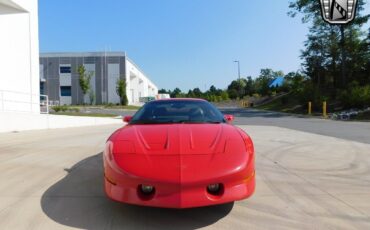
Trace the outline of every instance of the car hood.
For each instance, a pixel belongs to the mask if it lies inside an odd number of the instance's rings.
[[[128,125],[122,128],[114,137],[113,153],[130,154],[161,155],[198,155],[202,154],[204,155],[231,152],[235,151],[239,152],[244,150],[244,142],[235,127],[231,125],[221,123],[223,124],[174,124],[132,125]]]

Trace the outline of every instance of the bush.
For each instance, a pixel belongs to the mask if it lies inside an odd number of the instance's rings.
[[[57,112],[76,112],[76,113],[80,112],[80,109],[76,107],[69,107],[65,105],[61,105],[63,106],[53,106],[52,108],[55,112],[59,113]]]
[[[348,89],[341,93],[340,96],[340,100],[343,104],[345,108],[356,108],[360,109],[367,108],[370,104],[370,85],[361,86],[356,82],[351,82],[353,83],[349,84]]]
[[[256,99],[260,99],[261,97],[261,95],[257,93],[255,93],[251,96]]]
[[[222,101],[225,101],[229,100],[229,96],[227,91],[224,91],[221,93],[221,97]]]
[[[282,97],[281,98],[281,104],[284,105],[288,104],[290,96],[288,95],[289,96],[286,95]]]
[[[237,90],[233,89],[229,89],[231,90],[228,90],[228,94],[229,98],[233,99],[237,99],[238,98],[238,94]]]
[[[217,96],[213,95],[208,95],[207,94],[206,99],[211,102],[216,102],[216,98],[215,97]]]
[[[66,112],[68,109],[68,107],[64,105],[60,106],[53,106],[52,109],[56,112]]]
[[[328,99],[320,93],[320,90],[311,83],[307,83],[303,88],[296,92],[295,92],[293,96],[297,96],[297,97],[299,101],[302,106],[306,106],[308,102],[312,102],[313,110],[321,110],[323,101],[325,101]]]

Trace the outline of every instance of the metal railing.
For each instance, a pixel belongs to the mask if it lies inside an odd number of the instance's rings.
[[[47,95],[35,94],[14,91],[4,90],[0,90],[0,111],[7,112],[19,112],[32,113],[36,113],[49,114],[49,101]]]

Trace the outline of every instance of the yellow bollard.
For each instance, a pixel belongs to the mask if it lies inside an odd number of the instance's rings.
[[[323,103],[323,117],[326,118],[327,118],[327,103],[325,100]]]
[[[312,103],[310,100],[308,103],[308,115],[311,115],[312,113]]]

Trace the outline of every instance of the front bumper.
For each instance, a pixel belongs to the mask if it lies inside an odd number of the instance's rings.
[[[109,178],[105,177],[105,190],[108,197],[116,201],[126,203],[138,205],[168,208],[173,208],[180,209],[223,204],[248,198],[252,195],[255,189],[255,177],[254,171],[243,180],[239,181],[229,181],[222,183],[223,187],[221,193],[217,195],[210,194],[207,190],[207,183],[181,184],[169,184],[149,181],[143,178],[124,178],[124,183],[115,182],[115,178]],[[154,194],[147,196],[142,194],[139,185],[142,184],[151,185],[155,187],[155,191]]]

